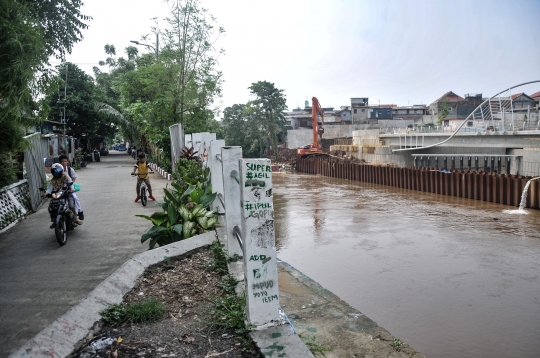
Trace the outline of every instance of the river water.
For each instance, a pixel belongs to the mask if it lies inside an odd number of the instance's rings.
[[[428,357],[447,358],[540,357],[540,210],[527,210],[528,215],[513,215],[503,212],[508,206],[371,184],[303,174],[275,173],[273,177],[277,251],[279,258],[289,263],[334,293],[399,338]]]

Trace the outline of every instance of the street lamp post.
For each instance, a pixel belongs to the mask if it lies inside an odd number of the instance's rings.
[[[132,40],[129,42],[136,44],[136,45],[140,45],[152,48],[154,51],[156,56],[156,60],[158,59],[159,53],[159,36],[160,35],[156,34],[156,47],[154,48],[153,46],[141,43],[140,43],[137,41]]]

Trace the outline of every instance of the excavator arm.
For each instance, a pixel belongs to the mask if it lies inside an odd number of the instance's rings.
[[[320,139],[322,139],[322,135],[324,132],[324,113],[317,98],[312,96],[312,110],[313,132],[313,142],[311,145],[299,148],[296,152],[300,155],[315,154],[322,154],[322,151],[320,143]],[[322,117],[321,118],[321,123],[319,126],[318,120],[318,116]]]
[[[322,139],[322,135],[324,132],[324,113],[317,98],[312,96],[312,108],[313,130],[313,141],[312,148],[319,150],[321,150],[321,147],[318,139]],[[320,115],[322,123],[320,126],[318,123],[317,115]]]

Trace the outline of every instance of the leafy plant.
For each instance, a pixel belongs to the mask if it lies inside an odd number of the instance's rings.
[[[189,166],[193,171],[184,173],[181,180],[176,180],[171,184],[172,188],[164,189],[165,197],[164,202],[158,203],[164,211],[155,213],[150,216],[142,215],[136,215],[152,222],[153,226],[140,238],[142,243],[149,241],[149,248],[153,249],[156,245],[161,246],[192,237],[212,229],[219,223],[216,213],[210,210],[209,206],[215,199],[218,194],[212,193],[209,168],[202,168],[199,163],[192,162],[197,166]],[[197,180],[204,180],[203,183]]]
[[[226,254],[223,249],[224,245],[219,243],[218,241],[214,241],[211,245],[211,249],[214,257],[212,261],[210,262],[209,267],[211,270],[219,273],[224,274],[228,273],[227,260]]]
[[[392,347],[395,348],[396,348],[400,346],[404,344],[403,343],[399,338],[394,338],[393,342],[391,344]]]
[[[222,334],[226,332],[230,332],[240,336],[249,332],[253,327],[246,324],[245,307],[246,309],[246,298],[245,293],[242,295],[232,294],[227,294],[214,300],[208,313],[207,321],[210,332]]]
[[[182,157],[187,160],[191,161],[202,162],[202,158],[198,155],[197,156],[198,152],[197,150],[196,152],[194,147],[184,147],[182,150],[181,157]]]
[[[100,312],[100,314],[105,322],[111,326],[117,326],[121,324],[125,319],[125,306],[121,304],[115,304]]]
[[[315,356],[319,354],[325,357],[326,357],[325,352],[330,352],[333,350],[332,349],[328,347],[323,343],[321,343],[317,342],[317,340],[315,336],[304,336],[300,335],[300,338],[303,340],[306,345]]]
[[[228,274],[228,268],[227,263],[237,261],[241,258],[236,254],[231,257],[227,257],[224,249],[224,244],[220,244],[218,241],[214,241],[211,246],[212,251],[214,256],[213,260],[210,262],[209,267],[210,270],[223,274]]]
[[[222,279],[221,284],[220,282],[220,287],[225,293],[230,294],[235,293],[235,289],[237,285],[240,281],[236,279],[233,275],[229,274],[226,274]]]

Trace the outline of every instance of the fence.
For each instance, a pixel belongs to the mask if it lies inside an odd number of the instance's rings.
[[[28,211],[32,209],[29,192],[28,181],[25,179],[14,184],[0,189],[0,232],[6,231],[17,223],[20,219],[24,218]]]
[[[173,173],[176,172],[176,167],[174,164],[175,162],[176,164],[181,155],[182,150],[185,145],[185,138],[183,128],[180,124],[175,124],[169,127],[171,141],[171,157],[172,169]]]
[[[246,310],[248,323],[260,330],[283,322],[280,315],[274,223],[271,161],[267,159],[242,159],[242,148],[225,146],[225,140],[216,140],[216,133],[195,133],[183,136],[182,125],[170,126],[172,144],[179,158],[179,144],[182,139],[187,147],[193,147],[206,165],[210,167],[212,190],[217,193],[217,198],[212,204],[212,209],[225,219],[225,249],[229,257],[242,256],[243,264],[243,275],[247,305]]]
[[[519,206],[523,190],[526,184],[532,177],[528,176],[501,174],[463,170],[439,170],[422,167],[403,167],[377,166],[350,162],[338,159],[332,159],[312,157],[297,160],[297,171],[310,174],[317,174],[325,176],[385,185],[443,195],[479,200],[506,205]],[[540,180],[533,180],[530,185],[526,198],[526,207],[540,210]]]
[[[243,257],[243,266],[245,289],[247,304],[246,310],[248,323],[262,329],[281,322],[279,311],[279,298],[275,241],[271,161],[267,159],[242,159],[242,147],[230,147],[224,146],[224,141],[218,140],[211,140],[208,164],[211,169],[212,189],[219,194],[214,209],[223,214],[225,221],[226,236],[225,245],[228,255],[232,257],[236,254]]]
[[[39,188],[43,186],[46,182],[46,177],[44,167],[44,161],[48,156],[49,145],[48,144],[48,139],[43,138],[39,132],[31,135],[24,137],[29,143],[29,147],[24,153],[24,166],[27,179],[22,180],[14,184],[0,189],[0,233],[15,225],[21,219],[31,210],[35,212],[39,207],[43,201]]]
[[[29,193],[31,201],[32,209],[35,213],[43,201],[39,188],[45,185],[47,179],[45,174],[44,161],[48,156],[48,140],[42,137],[40,133],[36,133],[25,137],[25,139],[29,141],[30,145],[24,154],[26,171],[28,180]]]

